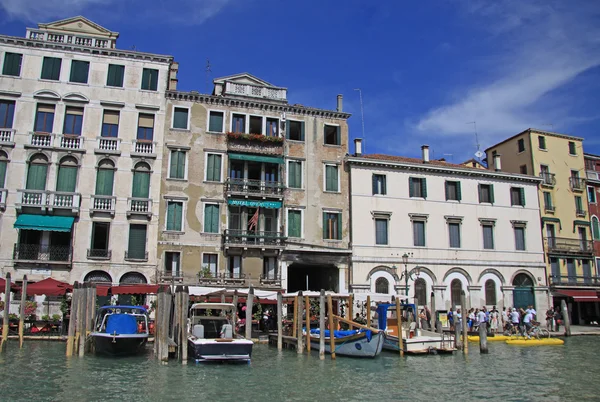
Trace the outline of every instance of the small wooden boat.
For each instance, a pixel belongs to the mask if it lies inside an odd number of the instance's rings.
[[[359,330],[352,330],[334,331],[335,343],[335,354],[340,356],[361,357],[367,357],[374,358],[380,354],[384,343],[384,334],[381,332],[377,332],[369,330],[361,329]],[[310,332],[311,347],[318,350],[320,341],[320,333],[319,329],[312,329]],[[325,353],[331,353],[330,342],[330,331],[325,329]]]
[[[113,356],[119,356],[134,355],[143,351],[149,337],[148,328],[148,320],[147,311],[144,307],[138,306],[103,306],[98,311],[95,325],[95,329],[90,335],[92,340],[95,353]]]
[[[505,343],[510,345],[531,346],[555,346],[564,344],[564,340],[556,338],[543,338],[539,339],[535,338],[529,339],[526,338],[522,339],[510,339],[505,341]]]
[[[236,305],[229,303],[196,303],[191,306],[190,313],[190,327],[188,337],[188,356],[198,362],[217,361],[226,362],[250,362],[254,342],[234,335],[234,325],[230,318],[235,314]]]

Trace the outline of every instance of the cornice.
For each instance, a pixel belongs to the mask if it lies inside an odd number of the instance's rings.
[[[118,58],[125,58],[143,61],[149,61],[163,63],[170,63],[174,60],[173,56],[139,52],[109,48],[100,48],[80,46],[73,44],[48,42],[44,41],[35,40],[19,37],[0,35],[0,44],[6,44],[31,48],[39,48],[60,51],[66,51],[92,55],[104,56]]]
[[[347,157],[346,162],[350,165],[355,165],[392,168],[399,170],[415,171],[431,173],[441,173],[456,176],[463,176],[480,177],[490,179],[505,180],[538,184],[542,182],[542,179],[537,177],[490,171],[482,169],[468,168],[461,168],[457,166],[444,166],[421,163],[399,162],[357,157]]]
[[[313,116],[326,118],[341,119],[347,119],[352,115],[348,113],[327,110],[287,104],[283,104],[279,102],[248,99],[230,98],[222,96],[209,95],[192,92],[166,91],[166,99],[173,100],[194,102],[206,104],[212,106],[232,107],[245,108],[260,109],[271,112],[280,113],[291,113],[295,115]]]

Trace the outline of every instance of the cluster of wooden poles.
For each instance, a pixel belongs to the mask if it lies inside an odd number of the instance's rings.
[[[80,284],[75,281],[72,293],[70,315],[67,338],[66,357],[77,355],[82,358],[86,352],[93,352],[93,342],[89,341],[89,336],[95,325],[96,301],[96,285],[91,283],[86,283]]]
[[[6,344],[8,340],[9,326],[9,314],[11,298],[11,276],[8,272],[6,275],[5,287],[4,291],[5,297],[2,332],[2,337],[0,341],[0,352],[3,352],[6,348]],[[20,315],[18,329],[19,343],[19,347],[22,348],[24,339],[24,324],[26,301],[27,279],[26,274],[23,278],[23,282],[21,294],[20,309]]]
[[[173,294],[170,287],[159,288],[157,295],[157,300],[155,314],[154,352],[159,361],[163,363],[168,362],[170,352],[176,352],[176,359],[186,365],[188,356],[187,341],[188,329],[187,324],[188,316],[189,294],[189,290],[188,286],[177,285]]]

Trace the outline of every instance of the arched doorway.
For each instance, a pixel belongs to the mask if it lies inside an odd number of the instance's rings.
[[[452,306],[457,306],[461,304],[461,300],[462,282],[458,279],[454,279],[451,283],[451,300]]]
[[[389,292],[389,282],[386,278],[382,277],[380,277],[376,279],[375,286],[375,292],[381,294],[388,294]]]
[[[145,304],[146,295],[142,294],[122,294],[118,295],[118,304],[125,305],[141,305]],[[143,284],[147,283],[146,277],[143,274],[135,272],[127,272],[120,278],[119,285]]]
[[[535,307],[534,287],[534,283],[531,277],[525,273],[521,273],[516,275],[513,281],[514,290],[513,291],[513,306],[519,308],[526,308],[531,305]]]
[[[427,305],[427,301],[426,282],[423,278],[419,278],[415,280],[415,301],[418,306],[423,306]]]
[[[95,270],[88,273],[84,278],[84,282],[89,282],[97,284],[101,284],[110,285],[112,284],[112,279],[111,275],[104,271],[99,270]],[[105,296],[97,296],[97,302],[98,306],[110,305],[111,298],[110,294]]]

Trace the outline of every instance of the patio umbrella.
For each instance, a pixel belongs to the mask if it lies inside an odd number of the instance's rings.
[[[6,282],[7,281],[3,278],[0,278],[0,294],[4,293]],[[12,292],[16,292],[20,290],[20,287],[15,284],[11,282],[10,287],[10,288]]]
[[[58,296],[64,295],[68,292],[72,292],[73,286],[69,284],[64,282],[58,281],[52,278],[48,278],[35,283],[28,284],[26,291],[27,295],[35,295]]]

